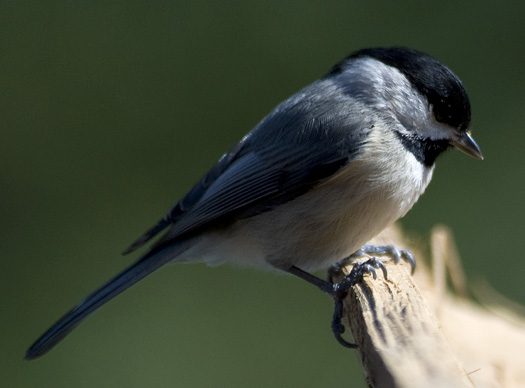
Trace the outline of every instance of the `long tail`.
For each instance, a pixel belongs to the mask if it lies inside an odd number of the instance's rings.
[[[90,314],[105,303],[143,278],[163,265],[170,261],[185,250],[187,246],[186,244],[180,244],[183,246],[169,247],[165,248],[156,252],[148,252],[143,257],[126,269],[111,279],[105,284],[89,295],[75,307],[67,313],[43,334],[27,351],[25,356],[25,360],[31,360],[45,354],[68,334]]]

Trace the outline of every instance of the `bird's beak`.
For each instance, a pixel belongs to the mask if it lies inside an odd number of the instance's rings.
[[[451,145],[466,154],[482,160],[484,159],[481,150],[472,137],[470,131],[468,131],[449,142]]]

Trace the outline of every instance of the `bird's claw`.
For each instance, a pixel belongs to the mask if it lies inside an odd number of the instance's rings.
[[[341,272],[342,268],[359,258],[371,256],[367,261],[361,262],[354,264],[351,271],[341,282],[333,284],[333,292],[331,293],[335,303],[331,327],[334,335],[336,339],[342,346],[356,349],[357,345],[348,342],[342,338],[345,328],[341,321],[343,316],[343,299],[346,297],[348,290],[367,274],[369,273],[377,280],[377,269],[381,270],[385,279],[388,279],[388,275],[387,270],[384,264],[377,256],[382,257],[390,257],[396,265],[402,260],[410,264],[412,275],[416,267],[416,263],[412,254],[407,250],[399,250],[392,245],[386,246],[379,246],[365,245],[359,250],[345,259],[335,264],[329,271],[329,279],[333,282],[334,275]]]
[[[331,278],[335,274],[341,272],[342,268],[350,264],[356,260],[365,257],[370,257],[374,258],[381,257],[389,257],[396,265],[402,260],[411,265],[411,274],[414,274],[416,267],[416,262],[410,251],[406,250],[398,250],[394,245],[382,246],[365,245],[362,248],[346,258],[338,262],[332,266],[329,271],[329,275]],[[381,262],[380,266],[386,278],[386,269]],[[379,268],[377,265],[375,268]]]
[[[342,338],[342,334],[345,332],[345,328],[342,323],[343,311],[343,300],[346,296],[349,289],[364,277],[364,275],[371,273],[375,280],[377,276],[376,268],[381,269],[385,278],[387,277],[387,271],[385,266],[379,259],[372,257],[365,262],[357,263],[353,266],[352,271],[341,282],[333,284],[333,291],[332,295],[335,303],[334,308],[334,312],[331,325],[332,331],[336,339],[342,346],[350,348],[356,348],[357,345],[348,342]]]

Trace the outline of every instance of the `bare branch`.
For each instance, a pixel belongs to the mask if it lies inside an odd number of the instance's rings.
[[[395,264],[387,262],[388,280],[383,279],[380,270],[375,281],[372,276],[367,276],[350,290],[345,302],[345,314],[360,352],[361,359],[368,375],[368,383],[375,388],[385,387],[421,388],[428,387],[472,387],[473,385],[441,332],[436,318],[408,272],[410,268],[407,264]]]

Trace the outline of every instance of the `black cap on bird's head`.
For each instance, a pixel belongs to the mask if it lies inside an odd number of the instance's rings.
[[[431,56],[413,49],[402,47],[393,47],[391,48],[369,48],[356,51],[333,67],[330,74],[335,74],[343,71],[343,64],[349,60],[366,57],[372,58],[399,70],[419,93],[427,98],[428,102],[432,107],[432,111],[436,121],[454,128],[457,133],[455,138],[450,141],[450,145],[476,158],[483,159],[482,153],[468,131],[471,119],[471,108],[469,99],[460,79],[446,66]]]

